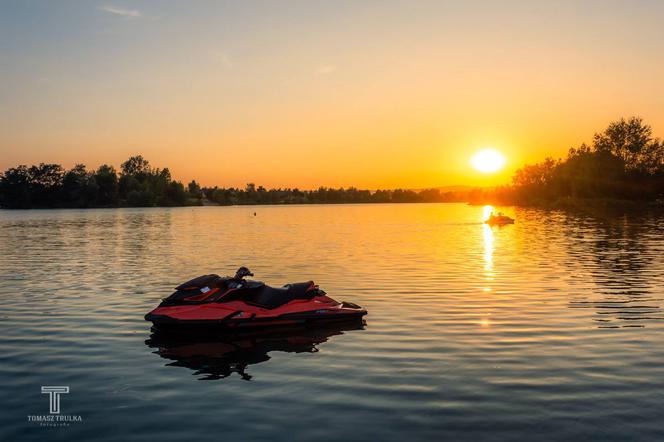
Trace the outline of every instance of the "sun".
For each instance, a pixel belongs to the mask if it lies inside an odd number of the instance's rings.
[[[482,173],[493,173],[498,171],[504,167],[506,161],[504,155],[495,149],[484,149],[477,152],[471,157],[470,162],[473,168]]]

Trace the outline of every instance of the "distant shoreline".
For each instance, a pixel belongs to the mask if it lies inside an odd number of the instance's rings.
[[[67,171],[60,164],[19,165],[0,174],[0,207],[11,209],[142,207],[167,207],[217,205],[318,204],[465,202],[480,191],[475,189],[468,191],[463,190],[445,191],[435,188],[416,191],[406,189],[378,190],[374,191],[352,187],[346,188],[334,188],[320,187],[314,190],[301,190],[297,188],[284,188],[268,189],[250,182],[243,188],[201,187],[194,179],[186,186],[172,178],[168,168],[154,168],[141,155],[130,158],[122,164],[119,174],[112,165],[103,165],[93,171],[88,171],[82,163]]]
[[[465,201],[411,201],[395,202],[391,201],[381,202],[285,202],[281,203],[277,202],[255,203],[221,204],[207,201],[200,204],[190,204],[178,206],[99,206],[77,207],[42,207],[16,208],[0,207],[0,209],[11,212],[24,210],[25,211],[70,210],[125,209],[158,208],[178,208],[201,207],[240,207],[263,206],[302,206],[325,205],[377,205],[394,204],[398,205],[415,204],[461,204],[476,205]]]
[[[546,158],[543,162],[524,166],[515,172],[511,184],[492,188],[461,188],[449,191],[433,188],[415,191],[407,189],[376,190],[320,187],[314,190],[301,190],[297,188],[267,188],[250,182],[243,188],[201,187],[194,179],[186,186],[172,178],[168,168],[155,168],[139,154],[122,163],[119,174],[110,164],[89,172],[82,163],[67,171],[60,164],[19,165],[0,174],[0,207],[12,209],[51,208],[162,207],[216,205],[354,204],[463,202],[573,210],[616,208],[661,207],[664,203],[664,141],[652,136],[652,128],[636,117],[612,122],[603,132],[594,134],[592,146],[584,144],[570,149],[566,159]]]

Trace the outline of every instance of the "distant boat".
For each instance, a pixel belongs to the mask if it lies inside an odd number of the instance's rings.
[[[497,215],[490,214],[489,218],[483,222],[486,224],[491,225],[499,225],[514,224],[515,220],[514,219],[499,212]]]

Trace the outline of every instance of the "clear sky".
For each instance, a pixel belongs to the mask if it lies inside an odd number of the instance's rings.
[[[0,1],[0,170],[22,163],[56,162],[68,167],[79,161],[96,168],[101,163],[119,164],[131,154],[142,154],[156,166],[168,166],[177,180],[197,179],[204,185],[241,186],[250,181],[267,186],[355,186],[365,188],[417,188],[458,184],[485,185],[507,182],[515,168],[551,155],[560,156],[618,117],[640,115],[664,136],[664,1],[479,2],[357,1],[250,2],[192,1]],[[507,156],[506,168],[498,174],[482,175],[468,165],[473,152],[486,147],[496,148]]]

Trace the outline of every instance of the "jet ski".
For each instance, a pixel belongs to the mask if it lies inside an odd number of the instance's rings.
[[[208,328],[233,330],[300,325],[324,322],[331,322],[357,319],[367,314],[366,310],[355,304],[347,302],[339,302],[331,298],[312,281],[288,284],[279,288],[271,287],[262,282],[244,279],[254,275],[245,267],[240,267],[234,277],[221,277],[215,274],[199,276],[176,287],[175,292],[161,302],[159,306],[144,316],[156,329],[195,329]]]
[[[496,216],[492,213],[491,213],[488,219],[484,221],[485,224],[492,225],[499,225],[514,224],[514,219],[499,212]]]

